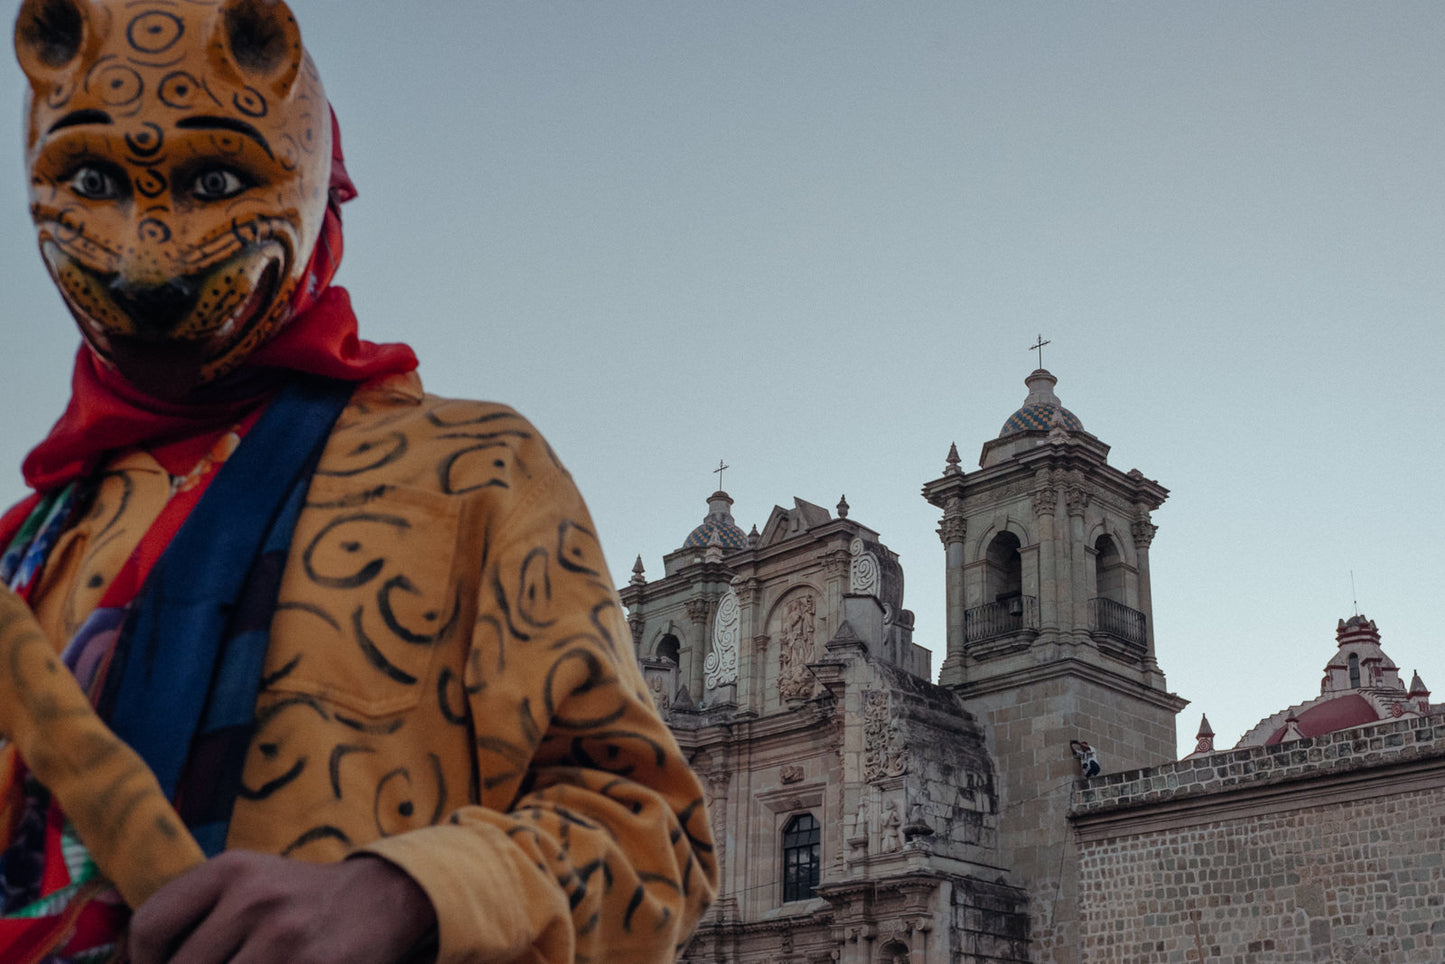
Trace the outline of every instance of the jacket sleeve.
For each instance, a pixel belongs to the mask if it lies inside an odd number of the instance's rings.
[[[588,514],[572,480],[547,454],[526,491],[495,522],[483,521],[486,537],[465,681],[474,730],[478,803],[458,809],[444,823],[379,841],[364,849],[400,866],[421,884],[438,912],[440,962],[671,962],[715,894],[716,869],[700,785],[650,701]]]

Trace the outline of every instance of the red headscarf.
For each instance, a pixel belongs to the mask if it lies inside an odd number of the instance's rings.
[[[332,113],[332,156],[328,209],[305,276],[292,299],[292,319],[280,332],[248,358],[240,370],[227,378],[238,389],[228,397],[196,404],[163,402],[138,391],[116,372],[103,365],[84,342],[78,350],[72,380],[72,396],[66,410],[47,437],[24,459],[23,472],[26,483],[39,492],[49,490],[86,475],[107,452],[221,430],[269,399],[278,380],[267,375],[279,369],[359,382],[416,369],[418,362],[410,347],[401,343],[377,344],[359,339],[356,318],[345,290],[330,284],[342,257],[343,245],[340,206],[358,194],[345,168],[338,123]]]

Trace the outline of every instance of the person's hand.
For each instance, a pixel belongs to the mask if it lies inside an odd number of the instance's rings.
[[[313,864],[245,851],[227,851],[165,886],[135,912],[130,925],[129,950],[133,964],[251,964],[348,962],[352,964],[390,964],[409,959],[412,952],[428,940],[437,920],[431,903],[417,883],[397,867],[379,858],[363,856],[331,864]]]

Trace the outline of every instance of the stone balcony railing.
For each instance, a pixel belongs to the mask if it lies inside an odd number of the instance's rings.
[[[1037,630],[1039,626],[1039,609],[1037,596],[1016,596],[1002,600],[967,609],[964,615],[965,643],[973,643],[1015,634],[1025,630]]]
[[[1117,643],[1123,644],[1122,648],[1132,655],[1143,656],[1147,647],[1146,614],[1103,596],[1088,599],[1088,618],[1091,633],[1109,638]]]

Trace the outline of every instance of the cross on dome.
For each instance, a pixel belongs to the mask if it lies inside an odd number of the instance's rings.
[[[1037,342],[1028,349],[1031,350],[1038,350],[1039,359],[1038,368],[1043,370],[1042,355],[1042,348],[1046,345],[1051,344],[1051,340],[1044,340],[1039,333]]]

